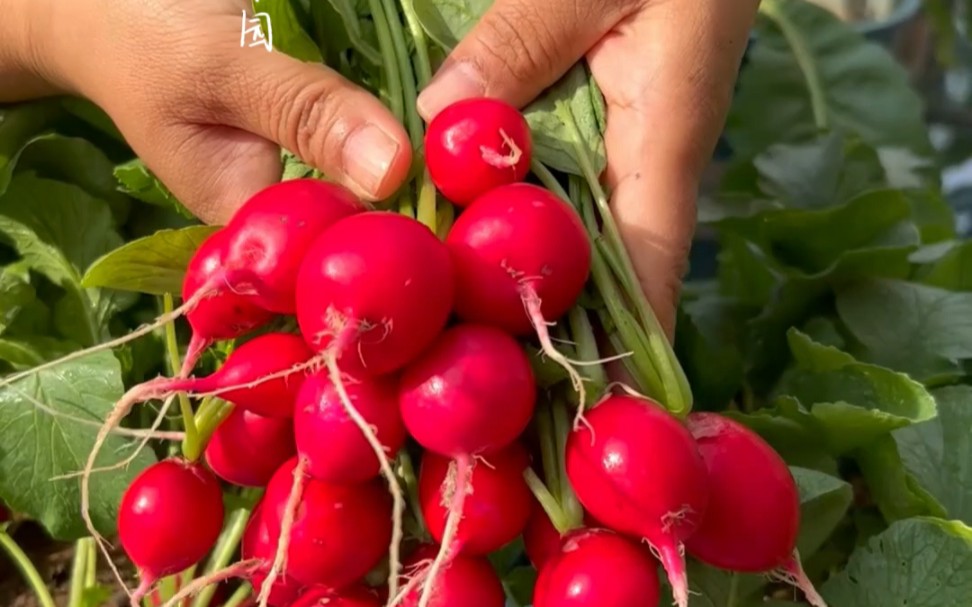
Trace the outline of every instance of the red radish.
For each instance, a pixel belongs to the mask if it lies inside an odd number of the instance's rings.
[[[251,514],[243,535],[240,548],[242,560],[257,558],[266,563],[250,576],[251,585],[257,589],[261,588],[266,579],[274,557],[275,545],[275,539],[270,533],[263,515],[263,509],[264,499],[261,499]],[[288,607],[295,601],[304,587],[285,574],[275,580],[269,594],[268,605],[275,607]]]
[[[433,607],[504,607],[506,600],[502,583],[489,561],[484,558],[459,555],[450,562],[434,580],[434,584],[430,590],[428,606]],[[437,547],[427,545],[418,549],[408,562],[405,569],[406,576],[411,578],[407,586],[403,586],[405,594],[400,603],[394,603],[401,607],[415,607],[421,603],[419,588],[429,576],[429,563],[436,555]]]
[[[523,181],[529,169],[532,155],[532,140],[529,126],[524,117],[516,108],[500,100],[491,98],[471,98],[456,102],[446,107],[430,121],[425,138],[426,165],[433,183],[443,195],[458,206],[464,207],[486,192],[502,185]]]
[[[568,372],[575,390],[583,397],[585,392],[581,378],[568,359],[552,344],[547,325],[565,315],[579,297],[588,278],[591,266],[591,245],[583,223],[569,204],[544,188],[527,183],[516,183],[495,188],[480,197],[460,215],[447,235],[446,242],[452,254],[456,269],[455,311],[463,320],[493,325],[515,335],[526,335],[535,331],[545,355],[559,364]],[[584,409],[582,401],[578,411]]]
[[[377,211],[354,215],[337,222],[311,247],[300,270],[297,289],[297,319],[305,339],[317,352],[331,352],[343,371],[353,376],[364,374],[375,376],[392,372],[402,367],[428,346],[444,328],[452,308],[454,286],[452,264],[446,247],[424,224],[398,213]]]
[[[592,516],[614,530],[646,540],[658,554],[667,573],[678,607],[685,607],[688,602],[688,587],[682,544],[697,528],[705,514],[709,503],[708,479],[705,464],[688,429],[653,401],[628,395],[610,395],[587,413],[587,425],[575,429],[568,437],[565,460],[567,475],[579,501]]]
[[[286,574],[298,582],[306,585],[321,584],[338,590],[359,580],[381,561],[386,552],[392,533],[392,511],[390,498],[378,482],[343,485],[330,484],[311,478],[300,478],[301,484],[286,549]],[[294,482],[294,473],[298,460],[296,456],[280,467],[268,485],[264,498],[263,516],[275,546],[281,534]]]
[[[823,603],[805,575],[795,553],[800,524],[800,504],[798,488],[783,458],[753,430],[718,413],[690,413],[687,423],[707,467],[711,502],[716,505],[708,509],[698,528],[685,542],[687,552],[703,562],[725,570],[748,573],[772,572],[800,587],[815,606]]]
[[[538,501],[534,499],[531,505],[531,512],[523,533],[524,546],[527,557],[539,572],[546,561],[560,550],[562,539],[561,535],[552,523],[548,515]]]
[[[316,586],[305,590],[297,600],[291,603],[288,607],[382,607],[383,603],[379,599],[378,593],[374,590],[363,585],[359,585],[340,592],[336,592],[328,587]]]
[[[459,553],[474,556],[484,556],[501,548],[521,534],[530,515],[532,495],[522,473],[529,465],[529,455],[521,445],[514,443],[502,450],[483,455],[475,467],[469,482],[476,489],[465,498],[454,540]],[[419,473],[418,488],[423,517],[430,533],[437,542],[442,542],[447,522],[450,486],[448,480],[451,464],[451,460],[427,451],[423,456]]]
[[[267,484],[277,468],[296,453],[293,434],[294,427],[292,420],[284,418],[271,418],[260,416],[241,408],[234,408],[232,412],[224,419],[212,434],[205,451],[205,458],[208,465],[220,478],[235,485],[251,487],[261,487]]]
[[[660,595],[657,564],[646,547],[636,544],[631,540],[606,529],[584,529],[571,532],[565,536],[562,547],[541,567],[534,590],[533,607],[658,607]]]
[[[378,476],[381,465],[372,447],[345,410],[335,387],[325,371],[308,375],[296,400],[294,419],[295,436],[298,452],[308,460],[308,474],[320,480],[337,484],[362,482]],[[367,378],[348,382],[345,387],[347,394],[364,420],[373,428],[375,437],[390,457],[395,455],[405,442],[406,436],[398,405],[398,385],[397,378],[387,376],[378,378]]]
[[[516,440],[529,423],[534,411],[536,400],[536,381],[527,355],[516,340],[502,331],[485,325],[461,324],[446,330],[426,352],[406,368],[401,379],[400,405],[404,422],[409,434],[425,448],[440,455],[455,458],[468,457],[503,448]]]
[[[156,463],[143,470],[132,482],[123,495],[119,509],[117,525],[120,541],[127,555],[138,568],[142,583],[135,592],[135,602],[141,599],[158,579],[181,571],[198,562],[212,549],[221,532],[224,516],[223,497],[219,482],[211,473],[199,465],[173,457]]]
[[[451,486],[449,512],[441,541],[441,550],[430,570],[429,577],[432,581],[455,553],[454,539],[466,496],[471,491],[470,480],[475,456],[500,449],[514,442],[527,426],[535,408],[536,390],[535,379],[527,357],[515,339],[498,329],[483,325],[462,324],[446,330],[429,350],[405,369],[401,382],[400,404],[406,428],[419,444],[432,452],[455,460],[455,468],[449,472]],[[424,593],[419,607],[427,607],[428,595]]]

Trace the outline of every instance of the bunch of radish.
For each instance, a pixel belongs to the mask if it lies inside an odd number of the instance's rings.
[[[723,416],[695,413],[681,420],[650,398],[610,391],[592,406],[584,406],[587,387],[572,361],[557,348],[548,328],[577,309],[592,268],[592,236],[573,205],[549,189],[526,181],[531,161],[530,130],[518,110],[494,99],[473,99],[450,106],[430,123],[425,140],[426,168],[440,194],[457,207],[458,215],[443,237],[403,212],[369,209],[340,186],[313,178],[279,182],[254,196],[198,249],[185,274],[182,309],[193,331],[183,366],[175,377],[151,380],[128,391],[105,424],[82,479],[83,510],[90,529],[87,482],[103,439],[137,402],[183,394],[229,402],[197,458],[172,457],[147,468],[130,485],[119,508],[120,541],[142,577],[132,601],[143,598],[158,580],[197,563],[213,549],[224,523],[223,484],[264,489],[242,537],[239,561],[219,576],[249,579],[262,606],[503,607],[504,586],[487,557],[521,536],[538,575],[534,606],[655,607],[659,601],[661,568],[679,607],[689,604],[685,554],[726,570],[775,574],[798,584],[819,605],[794,553],[800,514],[795,485],[783,460],[754,433]],[[566,406],[550,386],[541,386],[527,346],[562,368],[580,405],[577,424],[542,423],[565,418]],[[242,340],[212,375],[190,376],[202,354],[215,342]],[[296,318],[299,334],[268,329],[269,322],[284,315]]]

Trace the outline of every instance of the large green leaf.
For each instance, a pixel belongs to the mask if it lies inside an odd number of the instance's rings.
[[[874,280],[855,282],[837,290],[836,304],[840,318],[863,347],[862,359],[905,372],[920,380],[931,380],[951,377],[960,373],[959,362],[972,358],[972,293],[955,292],[900,280]]]
[[[21,273],[4,268],[0,272],[0,333],[5,332],[23,308],[36,302],[36,293],[34,289]]]
[[[137,158],[116,167],[114,172],[116,179],[120,182],[120,190],[141,201],[158,206],[174,209],[185,217],[193,219],[194,215],[183,204],[176,199],[164,184],[156,178],[141,160]]]
[[[943,388],[935,392],[939,415],[933,419],[898,430],[893,435],[905,467],[921,485],[941,503],[950,518],[961,520],[967,524],[972,524],[972,387],[963,385]]]
[[[771,144],[810,139],[826,128],[834,128],[857,135],[874,146],[903,147],[925,155],[931,151],[920,98],[910,86],[906,72],[883,47],[868,40],[826,9],[804,0],[763,0],[755,38],[746,67],[740,73],[739,86],[727,124],[727,133],[734,148],[745,157],[757,153]]]
[[[972,529],[959,522],[922,517],[897,522],[854,552],[846,568],[824,584],[820,592],[829,605],[836,607],[902,607],[906,606],[937,607],[956,607],[968,605],[972,599]]]
[[[791,466],[791,471],[799,489],[801,506],[801,525],[797,548],[802,558],[807,558],[814,554],[833,532],[850,507],[853,497],[853,491],[850,484],[834,476],[821,472],[800,467]]]
[[[917,273],[916,279],[927,285],[955,291],[972,291],[972,240],[945,243],[937,248],[941,253],[928,261]]]
[[[413,0],[415,11],[423,28],[432,39],[446,50],[451,50],[472,28],[480,18],[492,4],[494,0]]]
[[[93,263],[84,276],[82,284],[87,287],[101,287],[161,295],[167,293],[180,293],[186,268],[193,255],[204,240],[219,228],[211,226],[192,226],[176,230],[161,230],[150,236],[129,242],[105,255]]]
[[[55,539],[70,540],[84,536],[87,532],[80,515],[80,486],[78,478],[52,480],[56,476],[67,475],[82,470],[101,424],[123,391],[118,360],[109,352],[100,352],[30,376],[0,389],[0,496],[16,511],[24,512],[41,523]],[[149,452],[142,452],[130,466],[91,476],[91,514],[97,528],[108,535],[114,531],[120,497],[136,473],[154,460]],[[114,464],[130,455],[135,442],[111,435],[101,451],[96,466]]]
[[[43,100],[38,102],[24,103],[0,108],[0,195],[4,192],[8,185],[18,158],[23,148],[35,136],[48,129],[56,118],[62,113],[61,107],[55,102],[51,100]]]
[[[882,436],[872,443],[854,452],[854,459],[865,481],[869,498],[877,507],[885,521],[892,522],[917,516],[946,516],[945,509],[937,499],[921,486],[917,479],[905,468],[893,435]],[[907,430],[908,426],[895,432]]]

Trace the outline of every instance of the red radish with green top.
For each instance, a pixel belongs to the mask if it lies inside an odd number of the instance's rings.
[[[474,556],[485,556],[503,547],[522,533],[530,515],[532,496],[522,473],[529,465],[529,457],[525,449],[516,442],[503,449],[484,454],[473,470],[469,482],[475,489],[465,498],[454,540],[459,553]],[[451,460],[427,451],[422,458],[418,482],[419,499],[425,523],[434,540],[442,542],[449,514],[450,471],[454,473]]]
[[[541,567],[534,589],[533,607],[658,607],[660,595],[657,565],[648,548],[607,529],[582,529],[568,532],[558,550]]]
[[[261,487],[266,485],[279,467],[296,453],[294,438],[294,426],[291,419],[263,417],[236,406],[214,431],[205,449],[205,460],[214,473],[227,482],[243,487]]]
[[[609,528],[647,541],[658,554],[667,573],[678,607],[688,605],[688,585],[682,548],[684,542],[700,525],[709,505],[709,483],[705,463],[690,432],[685,425],[652,400],[628,395],[611,395],[593,407],[586,415],[587,424],[574,430],[568,438],[565,458],[567,475],[578,500],[593,517]]]
[[[430,176],[437,189],[450,201],[461,207],[467,206],[480,196],[497,187],[524,180],[529,170],[532,156],[532,140],[529,126],[523,115],[514,107],[502,100],[490,98],[469,98],[454,103],[441,110],[429,123],[425,138],[426,165]]]
[[[199,562],[214,546],[221,532],[224,516],[223,496],[219,482],[211,473],[200,465],[177,458],[170,458],[153,464],[142,471],[132,482],[124,493],[119,507],[117,524],[120,541],[127,555],[138,568],[141,582],[134,594],[137,600],[144,596],[155,582],[164,577],[181,571]]]
[[[688,415],[687,424],[707,467],[712,507],[708,509],[698,528],[685,542],[687,552],[702,562],[726,570],[745,573],[771,573],[796,585],[804,592],[812,605],[823,606],[823,600],[817,593],[803,571],[796,550],[800,521],[800,502],[798,488],[788,467],[780,455],[754,431],[728,417],[714,413],[698,412]]]

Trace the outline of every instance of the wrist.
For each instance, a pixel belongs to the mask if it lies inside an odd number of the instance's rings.
[[[53,38],[51,30],[51,15],[43,15],[49,4],[46,0],[0,0],[0,42],[0,102],[13,102],[57,94],[63,92],[57,84],[50,69],[50,43]]]

